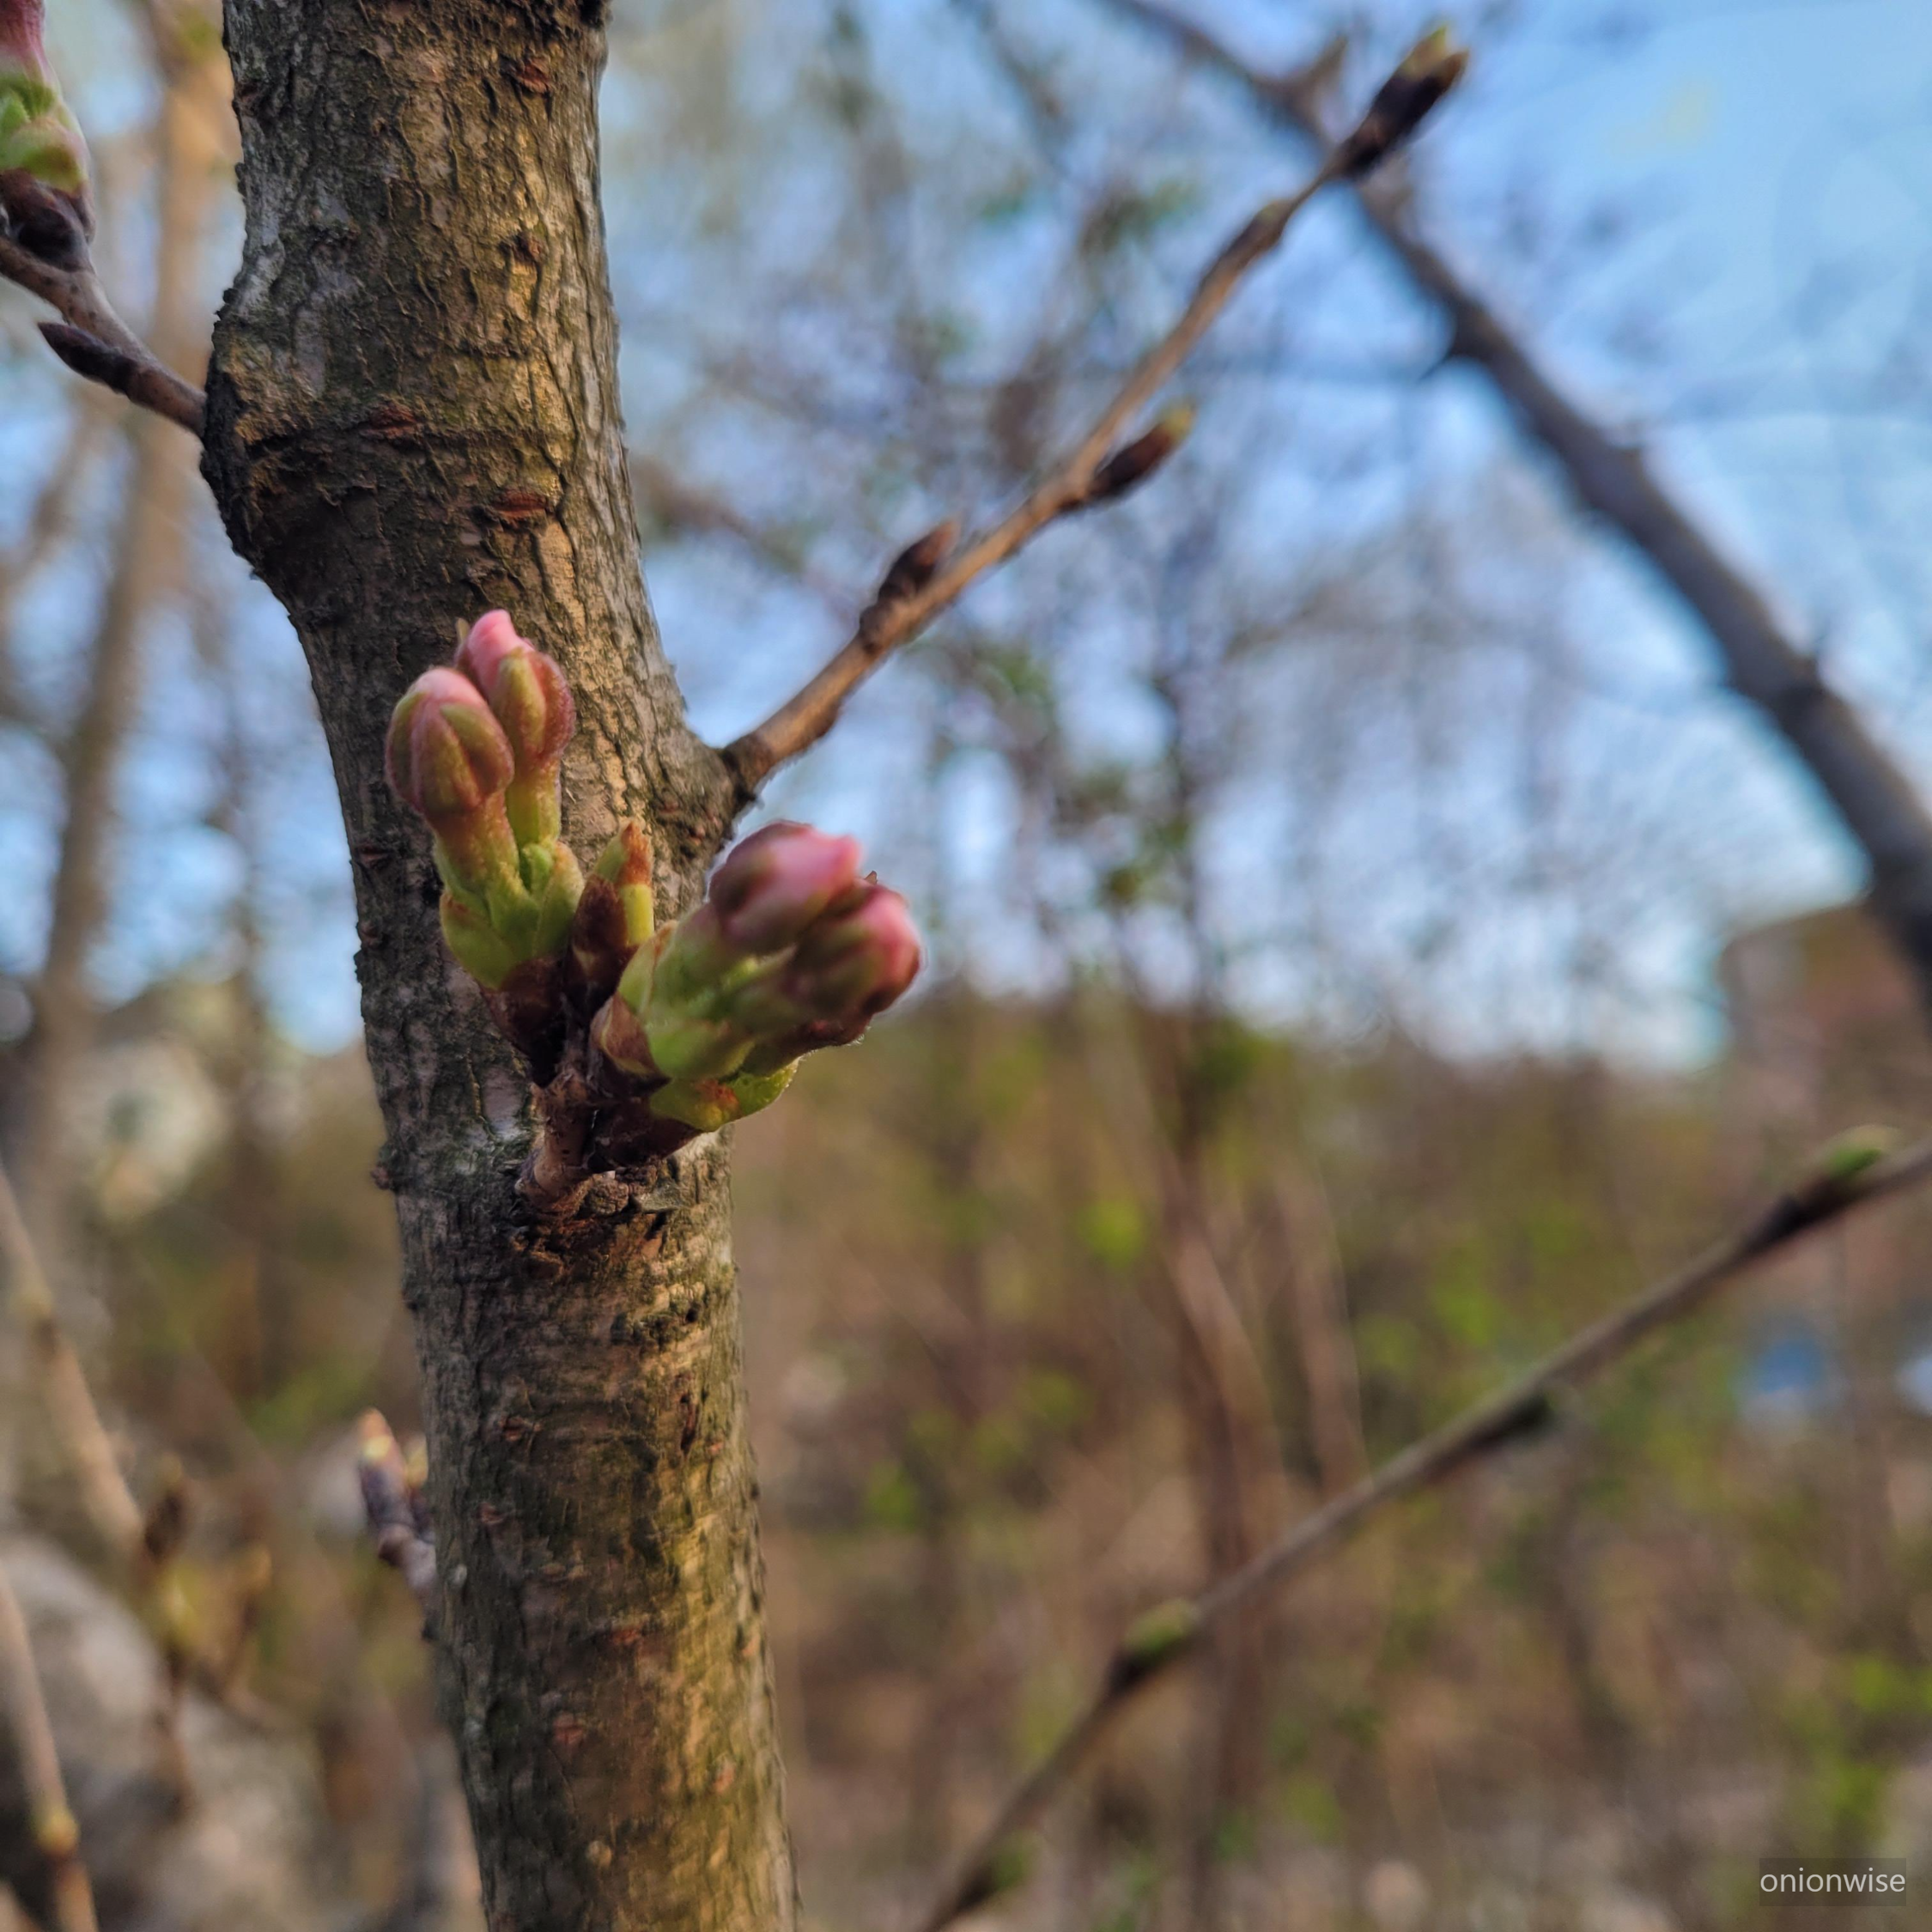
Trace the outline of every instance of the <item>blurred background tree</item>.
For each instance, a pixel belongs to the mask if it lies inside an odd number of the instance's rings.
[[[1133,503],[1055,531],[864,690],[837,738],[775,786],[773,808],[862,835],[884,871],[918,882],[939,983],[740,1137],[740,1247],[794,1825],[813,1923],[896,1923],[1057,1723],[1123,1622],[1198,1583],[1683,1253],[1823,1133],[1866,1116],[1923,1121],[1932,1072],[1913,983],[1853,896],[1862,868],[1787,752],[1725,689],[1697,626],[1571,499],[1341,197],[1315,210],[1188,372],[1195,435]],[[70,1558],[104,1571],[9,1340],[8,1565],[33,1625],[106,1923],[457,1928],[477,1911],[412,1604],[361,1545],[354,1420],[374,1404],[407,1429],[415,1382],[355,1019],[347,855],[300,656],[276,609],[232,559],[174,433],[62,376],[0,290],[0,1097],[8,1162],[146,1507],[179,1456],[195,1501],[169,1613],[234,1668],[185,1699],[186,1792],[151,1734],[161,1675],[144,1635]],[[1713,1928],[1743,1923],[1760,1853],[1925,1852],[1931,1842],[1932,1307],[1916,1266],[1923,1210],[1904,1204],[1801,1255],[1467,1486],[1423,1504],[1153,1693],[1057,1820],[1015,1925]],[[1303,160],[1254,93],[1110,0],[638,1],[615,15],[605,184],[647,569],[700,730],[728,738],[838,641],[886,555],[950,508],[1009,496],[1093,408],[1215,242]],[[1925,628],[1927,22],[1904,0],[1672,8],[1500,0],[1461,24],[1479,63],[1411,171],[1431,234],[1618,442],[1639,443],[1917,776],[1930,749]],[[237,244],[225,67],[207,13],[76,0],[51,31],[100,162],[105,261],[168,359],[191,368]],[[1413,38],[1422,12],[1201,3],[1189,18],[1261,77],[1299,68],[1346,27],[1357,83]]]

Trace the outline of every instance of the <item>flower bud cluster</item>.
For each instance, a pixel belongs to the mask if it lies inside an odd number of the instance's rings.
[[[903,898],[859,873],[856,842],[781,821],[766,827],[734,848],[714,877],[704,902],[631,958],[613,999],[598,1014],[592,1037],[613,1063],[639,1078],[665,1082],[653,1096],[653,1110],[703,1132],[768,1105],[783,1089],[801,1055],[820,1047],[849,1042],[908,987],[920,963],[919,942]]]
[[[440,909],[445,939],[459,963],[485,987],[500,991],[519,969],[564,953],[584,881],[575,856],[559,837],[561,756],[574,727],[574,706],[559,666],[517,635],[507,614],[492,611],[465,635],[454,665],[422,673],[397,705],[387,736],[386,761],[390,785],[430,826],[444,890]]]
[[[586,877],[561,835],[561,761],[575,725],[573,697],[559,665],[519,635],[507,613],[492,611],[465,634],[453,664],[422,673],[395,707],[386,749],[391,787],[429,825],[442,891],[442,930],[453,955],[489,993],[497,1021],[533,1062],[549,1068],[574,1015],[604,1080],[629,1090],[653,1119],[687,1138],[760,1109],[779,1096],[804,1053],[853,1040],[907,988],[920,966],[920,945],[903,898],[860,873],[857,843],[789,822],[770,824],[734,847],[714,875],[705,898],[684,919],[659,929],[653,917],[651,844],[641,826],[622,824]]]

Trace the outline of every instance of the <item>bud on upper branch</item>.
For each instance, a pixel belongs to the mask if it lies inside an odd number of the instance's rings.
[[[1192,430],[1196,413],[1191,403],[1181,402],[1166,408],[1147,431],[1119,448],[1102,462],[1076,507],[1084,507],[1115,501],[1144,483],[1174,454]]]
[[[1378,90],[1360,122],[1340,146],[1336,158],[1340,173],[1358,179],[1375,167],[1394,149],[1407,140],[1461,78],[1468,64],[1468,51],[1455,46],[1447,27],[1438,27],[1419,40]]]
[[[873,603],[878,606],[890,605],[923,589],[932,580],[951,551],[958,538],[959,526],[956,519],[947,518],[908,545],[891,562],[881,580]]]
[[[13,238],[29,252],[60,267],[76,266],[84,260],[93,227],[87,152],[77,123],[63,99],[44,45],[43,0],[0,0],[0,211]]]

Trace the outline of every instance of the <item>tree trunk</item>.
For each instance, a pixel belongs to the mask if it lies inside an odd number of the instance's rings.
[[[605,1212],[536,1220],[513,1191],[529,1132],[527,1084],[440,943],[427,841],[385,788],[381,750],[389,710],[413,675],[451,653],[457,623],[500,604],[570,675],[581,722],[565,776],[565,832],[590,854],[624,813],[644,819],[657,841],[660,915],[691,895],[728,822],[721,766],[690,734],[644,597],[623,445],[598,185],[596,92],[605,56],[601,15],[562,5],[392,7],[228,0],[226,25],[243,142],[244,258],[216,329],[204,466],[235,544],[289,609],[307,652],[342,798],[355,877],[366,1038],[390,1135],[382,1178],[396,1192],[423,1379],[441,1598],[436,1629],[491,1925],[498,1932],[785,1931],[794,1908],[767,1654],[722,1144],[696,1141]]]

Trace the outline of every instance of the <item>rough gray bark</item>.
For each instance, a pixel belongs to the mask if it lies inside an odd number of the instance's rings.
[[[501,604],[570,676],[581,721],[565,775],[565,834],[591,854],[623,814],[643,819],[655,839],[660,915],[690,896],[727,824],[729,792],[719,761],[691,736],[644,596],[622,433],[598,185],[596,90],[605,52],[600,15],[562,3],[368,9],[348,0],[229,0],[225,23],[243,139],[244,258],[216,331],[204,467],[237,548],[287,605],[307,653],[343,803],[356,878],[366,1039],[390,1133],[383,1179],[396,1192],[423,1379],[442,1600],[438,1639],[491,1924],[499,1932],[784,1931],[794,1920],[744,1421],[724,1147],[707,1139],[572,1218],[532,1219],[513,1190],[528,1135],[527,1085],[440,942],[427,841],[382,782],[382,738],[390,708],[414,674],[450,654],[457,623]]]
[[[1830,802],[1868,864],[1871,904],[1912,965],[1926,1005],[1932,1008],[1932,814],[1914,782],[1858,713],[1825,682],[1814,657],[1776,613],[1771,598],[1728,557],[1653,472],[1641,449],[1620,441],[1571,399],[1494,310],[1419,231],[1401,175],[1388,172],[1355,185],[1370,226],[1413,287],[1440,310],[1449,326],[1448,355],[1483,372],[1526,431],[1554,457],[1581,501],[1621,533],[1688,605],[1716,644],[1728,683],[1780,733]],[[1213,37],[1150,0],[1109,0],[1112,6],[1237,82],[1267,113],[1322,149],[1334,137],[1325,105],[1334,63],[1326,56],[1311,67],[1269,76],[1249,66]]]

